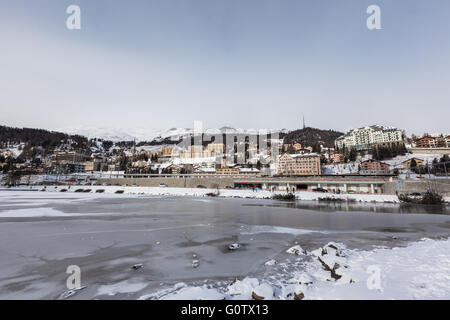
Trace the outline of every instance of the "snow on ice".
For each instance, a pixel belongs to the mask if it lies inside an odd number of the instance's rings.
[[[235,280],[224,286],[216,285],[190,286],[184,283],[175,285],[175,287],[141,297],[145,299],[244,299],[348,299],[450,299],[450,239],[444,240],[424,239],[404,247],[388,248],[379,248],[369,251],[351,250],[346,248],[343,244],[331,242],[322,247],[312,251],[308,256],[311,260],[302,268],[293,272],[288,272],[279,279],[272,277],[262,280],[251,277],[247,277],[241,280]],[[367,271],[371,269],[380,270],[380,288],[373,288],[368,283],[373,275]],[[274,259],[265,263],[266,268],[274,268],[274,272],[279,272]],[[296,247],[290,248],[295,251],[300,249]]]

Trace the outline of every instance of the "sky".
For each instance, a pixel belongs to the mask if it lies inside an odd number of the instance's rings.
[[[303,115],[307,126],[344,131],[357,127],[375,124],[398,127],[415,134],[449,132],[450,104],[450,1],[446,0],[212,0],[32,0],[0,0],[0,125],[53,129],[97,127],[125,130],[143,128],[149,132],[177,127],[192,127],[195,120],[203,121],[205,127],[265,128],[294,129],[301,127]],[[67,7],[73,3],[81,8],[81,30],[70,30],[66,27]],[[366,25],[368,6],[373,4],[381,8],[381,30],[369,30]]]

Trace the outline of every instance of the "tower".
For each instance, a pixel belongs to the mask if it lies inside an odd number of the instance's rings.
[[[132,153],[132,158],[133,162],[135,160],[136,146],[135,139],[133,140]]]

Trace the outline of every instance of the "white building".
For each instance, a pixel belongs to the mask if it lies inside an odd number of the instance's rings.
[[[402,131],[396,128],[379,126],[380,125],[373,125],[351,130],[346,134],[336,139],[335,144],[336,148],[340,149],[352,147],[358,149],[368,149],[370,146],[378,144],[391,144],[396,142],[403,143],[403,136]]]

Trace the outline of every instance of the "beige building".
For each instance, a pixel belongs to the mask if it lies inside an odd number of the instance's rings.
[[[289,144],[284,144],[283,146],[283,150],[284,152],[288,152],[291,148],[293,152],[302,150],[303,147],[301,143],[295,142],[297,143]]]
[[[260,170],[256,168],[239,168],[239,174],[242,175],[252,175],[260,177],[261,175]]]
[[[80,163],[89,160],[89,158],[87,155],[75,152],[76,151],[55,151],[52,157],[52,159],[57,162],[56,163],[60,164],[71,163]]]
[[[339,153],[335,153],[330,156],[330,161],[334,163],[343,163],[344,161],[344,154]]]
[[[189,146],[184,150],[179,151],[178,156],[183,159],[184,159],[206,158],[211,157],[211,153],[214,148],[216,148],[220,151],[220,147],[216,147],[206,148],[206,149],[201,145],[192,145],[190,146]]]
[[[223,155],[224,151],[224,144],[220,143],[211,143],[207,145],[207,146],[208,157],[218,156]]]
[[[102,161],[98,159],[95,159],[91,161],[86,161],[84,164],[85,168],[85,172],[100,171],[101,167],[101,165]]]
[[[164,158],[170,158],[172,155],[174,151],[174,148],[172,147],[165,147],[161,148],[161,151],[160,156]]]
[[[84,163],[85,167],[85,171],[88,172],[94,171],[94,163],[93,161],[89,161]]]
[[[415,160],[416,166],[414,167],[419,167],[424,165],[424,160],[418,158],[412,158],[403,162],[403,168],[406,169],[411,169],[411,163],[413,159]]]
[[[180,174],[181,172],[182,167],[174,164],[172,164],[166,168],[165,171],[171,174]]]
[[[290,175],[288,176],[297,175],[321,175],[321,171],[320,156],[316,154],[284,154],[279,158],[278,169],[278,173],[281,175]]]
[[[3,158],[13,157],[13,153],[9,151],[6,151],[2,153],[1,152],[0,156],[5,157]]]
[[[132,167],[137,168],[144,168],[148,166],[149,165],[147,161],[139,160],[138,161],[134,161],[132,164]]]
[[[299,143],[294,143],[292,146],[295,151],[298,151],[302,149],[302,145]]]
[[[227,174],[234,175],[238,175],[240,173],[238,168],[234,167],[224,167],[216,169],[216,174],[223,174],[223,175]]]

